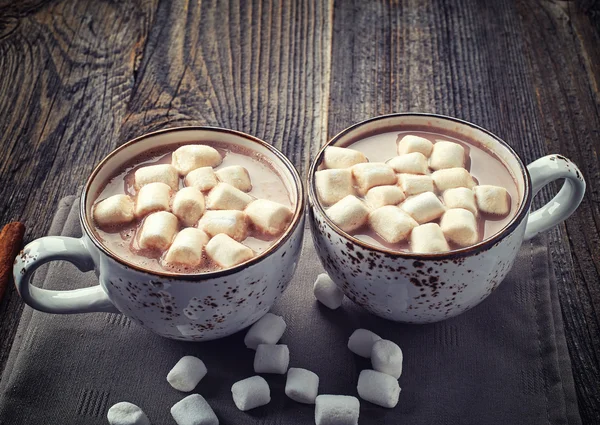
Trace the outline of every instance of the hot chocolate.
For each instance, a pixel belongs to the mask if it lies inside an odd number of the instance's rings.
[[[327,214],[338,226],[358,239],[376,246],[398,251],[409,251],[427,253],[442,252],[473,245],[499,232],[511,221],[519,206],[519,195],[514,178],[500,159],[476,141],[433,132],[429,129],[411,128],[400,131],[382,133],[351,142],[346,147],[327,147],[315,178],[318,197]]]
[[[93,211],[95,231],[105,246],[116,255],[129,262],[152,271],[166,271],[182,273],[201,273],[231,267],[258,255],[276,242],[289,223],[294,206],[285,184],[268,160],[256,152],[234,145],[218,143],[204,143],[200,145],[191,143],[173,148],[148,152],[136,158],[116,172],[103,186],[96,198]]]

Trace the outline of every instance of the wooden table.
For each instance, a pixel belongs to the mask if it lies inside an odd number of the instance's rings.
[[[600,168],[600,1],[471,0],[335,1],[331,0],[263,1],[185,1],[0,0],[0,224],[19,219],[27,223],[26,241],[45,235],[60,197],[75,193],[97,162],[118,145],[147,131],[173,126],[207,124],[242,130],[276,145],[304,172],[321,144],[348,125],[375,115],[403,111],[433,112],[459,117],[487,128],[511,144],[527,163],[550,152],[563,154],[577,163],[588,181],[588,192],[580,208],[566,223],[549,232],[580,409],[585,424],[600,419],[600,195],[598,187]],[[0,371],[4,367],[23,305],[13,288],[0,304]],[[542,202],[554,195],[549,187],[538,196]]]

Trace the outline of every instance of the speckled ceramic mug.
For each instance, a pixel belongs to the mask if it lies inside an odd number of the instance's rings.
[[[324,268],[348,298],[377,316],[400,322],[413,323],[431,323],[455,316],[475,306],[488,296],[502,281],[512,267],[522,242],[560,223],[573,213],[582,200],[586,185],[579,170],[572,162],[560,155],[551,155],[538,159],[526,167],[510,146],[491,133],[473,124],[453,118],[430,114],[404,113],[376,117],[349,127],[329,141],[317,155],[310,169],[308,179],[310,226],[315,246]],[[520,197],[518,209],[514,217],[503,230],[475,245],[445,253],[425,254],[392,251],[363,242],[341,230],[328,218],[317,199],[313,175],[322,161],[325,146],[345,146],[369,136],[408,127],[427,127],[438,133],[450,132],[454,135],[477,141],[503,161],[515,179]],[[531,200],[542,187],[557,179],[566,179],[558,195],[540,209],[530,213]]]
[[[264,315],[287,287],[295,271],[303,241],[305,198],[302,182],[295,168],[285,156],[267,143],[246,134],[226,129],[206,127],[183,127],[159,131],[136,138],[110,153],[95,169],[89,178],[81,196],[80,217],[84,237],[79,239],[64,237],[44,237],[29,243],[15,261],[14,276],[17,289],[26,304],[40,311],[63,314],[97,312],[120,312],[142,326],[164,337],[182,340],[211,340],[232,334],[250,325]],[[114,255],[102,244],[92,229],[91,210],[95,195],[113,172],[134,157],[153,149],[192,141],[197,142],[210,141],[241,145],[266,157],[284,181],[295,206],[291,224],[277,242],[259,255],[235,267],[219,271],[193,275],[151,272]],[[38,288],[29,283],[33,272],[42,265],[55,260],[67,260],[83,271],[95,270],[99,280],[98,286],[68,291],[54,291]]]

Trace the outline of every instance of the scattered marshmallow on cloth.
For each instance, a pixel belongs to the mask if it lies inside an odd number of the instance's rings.
[[[127,402],[119,402],[112,406],[107,413],[107,419],[110,425],[150,425],[150,421],[144,412],[137,405]]]
[[[289,368],[287,375],[285,390],[285,394],[291,399],[297,402],[307,404],[314,404],[318,394],[319,378],[315,373],[305,369],[299,368]]]
[[[360,402],[356,397],[343,395],[318,395],[315,401],[315,425],[357,425],[360,412]]]
[[[262,373],[285,374],[287,371],[289,364],[289,350],[287,345],[283,344],[259,344],[257,347],[254,359],[254,369],[255,373]]]
[[[234,403],[239,410],[246,411],[268,404],[271,400],[270,393],[270,388],[266,380],[260,376],[253,376],[234,383],[231,390]]]
[[[177,390],[184,392],[188,392],[192,391],[206,374],[207,373],[207,369],[203,361],[196,357],[192,356],[184,356],[179,360],[167,375],[167,380],[171,386]]]
[[[326,273],[323,273],[318,275],[313,287],[313,291],[316,299],[321,303],[330,309],[334,310],[340,307],[344,298],[344,294]]]
[[[354,331],[350,337],[347,345],[350,350],[354,353],[362,357],[366,358],[370,358],[372,350],[374,343],[382,339],[381,337],[370,331],[365,329],[359,328]]]
[[[391,408],[395,407],[399,401],[400,388],[397,379],[390,375],[373,370],[362,370],[358,378],[357,390],[360,397],[365,400],[382,407]]]
[[[256,351],[259,344],[276,344],[282,336],[286,328],[286,323],[283,318],[272,313],[268,312],[264,316],[251,326],[245,336],[244,340],[245,346]]]
[[[193,394],[186,397],[171,407],[171,414],[177,424],[178,425],[219,425],[219,421],[215,413],[206,400],[200,394]]]
[[[400,377],[402,373],[403,353],[399,346],[391,341],[382,339],[375,342],[373,345],[371,353],[371,360],[374,370],[393,376],[396,380]]]

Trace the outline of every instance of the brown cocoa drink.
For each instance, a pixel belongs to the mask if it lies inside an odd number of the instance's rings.
[[[95,232],[106,248],[124,261],[153,272],[171,272],[187,274],[203,273],[228,268],[244,262],[265,251],[277,241],[290,223],[294,204],[283,180],[268,160],[259,153],[237,145],[221,143],[189,143],[148,152],[132,159],[127,165],[116,171],[97,194],[93,209]]]
[[[385,132],[351,142],[347,146],[326,148],[322,161],[315,175],[315,185],[318,197],[330,219],[343,230],[358,239],[372,245],[392,250],[420,253],[439,253],[472,246],[498,233],[511,221],[519,207],[520,199],[515,179],[499,157],[476,141],[446,133],[436,133],[433,129],[408,128],[401,131]]]

